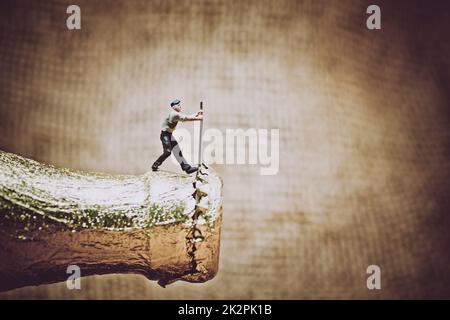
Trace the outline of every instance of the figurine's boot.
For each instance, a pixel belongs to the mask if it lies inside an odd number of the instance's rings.
[[[152,168],[151,166],[152,170],[153,171],[157,171],[160,164],[158,162],[154,162],[156,163],[153,163]]]
[[[197,167],[193,167],[187,164],[182,164],[181,166],[182,170],[188,174],[190,174],[195,172],[199,169]]]

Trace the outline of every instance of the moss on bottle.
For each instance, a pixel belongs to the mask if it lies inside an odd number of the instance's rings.
[[[176,196],[169,197],[163,196],[159,197],[152,195],[149,189],[149,177],[145,175],[137,176],[130,176],[122,175],[118,176],[94,173],[84,173],[42,164],[13,154],[0,151],[0,223],[1,231],[10,230],[11,235],[22,240],[31,240],[33,233],[50,228],[66,229],[75,232],[85,229],[97,229],[120,230],[139,228],[149,228],[155,225],[186,222],[190,218],[194,200],[184,195],[192,192],[191,182],[184,176],[167,175],[167,181],[175,185],[173,192],[184,192],[178,201]]]

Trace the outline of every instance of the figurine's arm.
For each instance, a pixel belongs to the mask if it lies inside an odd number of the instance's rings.
[[[199,121],[203,120],[203,113],[204,112],[200,111],[195,114],[189,115],[184,118],[184,121]]]

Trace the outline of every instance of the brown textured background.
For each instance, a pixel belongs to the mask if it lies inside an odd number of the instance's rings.
[[[382,31],[370,31],[365,28],[366,8],[373,1],[98,1],[76,0],[82,11],[82,31],[67,31],[65,8],[74,1],[0,1],[0,149],[57,165],[86,170],[136,174],[147,171],[154,157],[160,153],[159,124],[166,105],[174,97],[182,99],[187,110],[195,111],[200,100],[205,100],[208,128],[280,128],[280,170],[277,176],[260,176],[258,166],[215,165],[224,179],[224,214],[220,268],[216,278],[205,284],[176,283],[164,289],[138,275],[93,276],[82,280],[82,291],[67,291],[65,283],[25,288],[0,294],[0,298],[146,298],[212,299],[271,298],[450,298],[450,194],[450,35],[450,4],[446,1],[375,1],[382,9]],[[382,291],[367,291],[365,269],[372,263],[382,267]]]

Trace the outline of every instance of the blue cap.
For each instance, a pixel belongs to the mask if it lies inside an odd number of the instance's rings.
[[[176,99],[174,100],[170,103],[171,108],[172,107],[176,105],[180,104],[181,101],[177,99]]]

